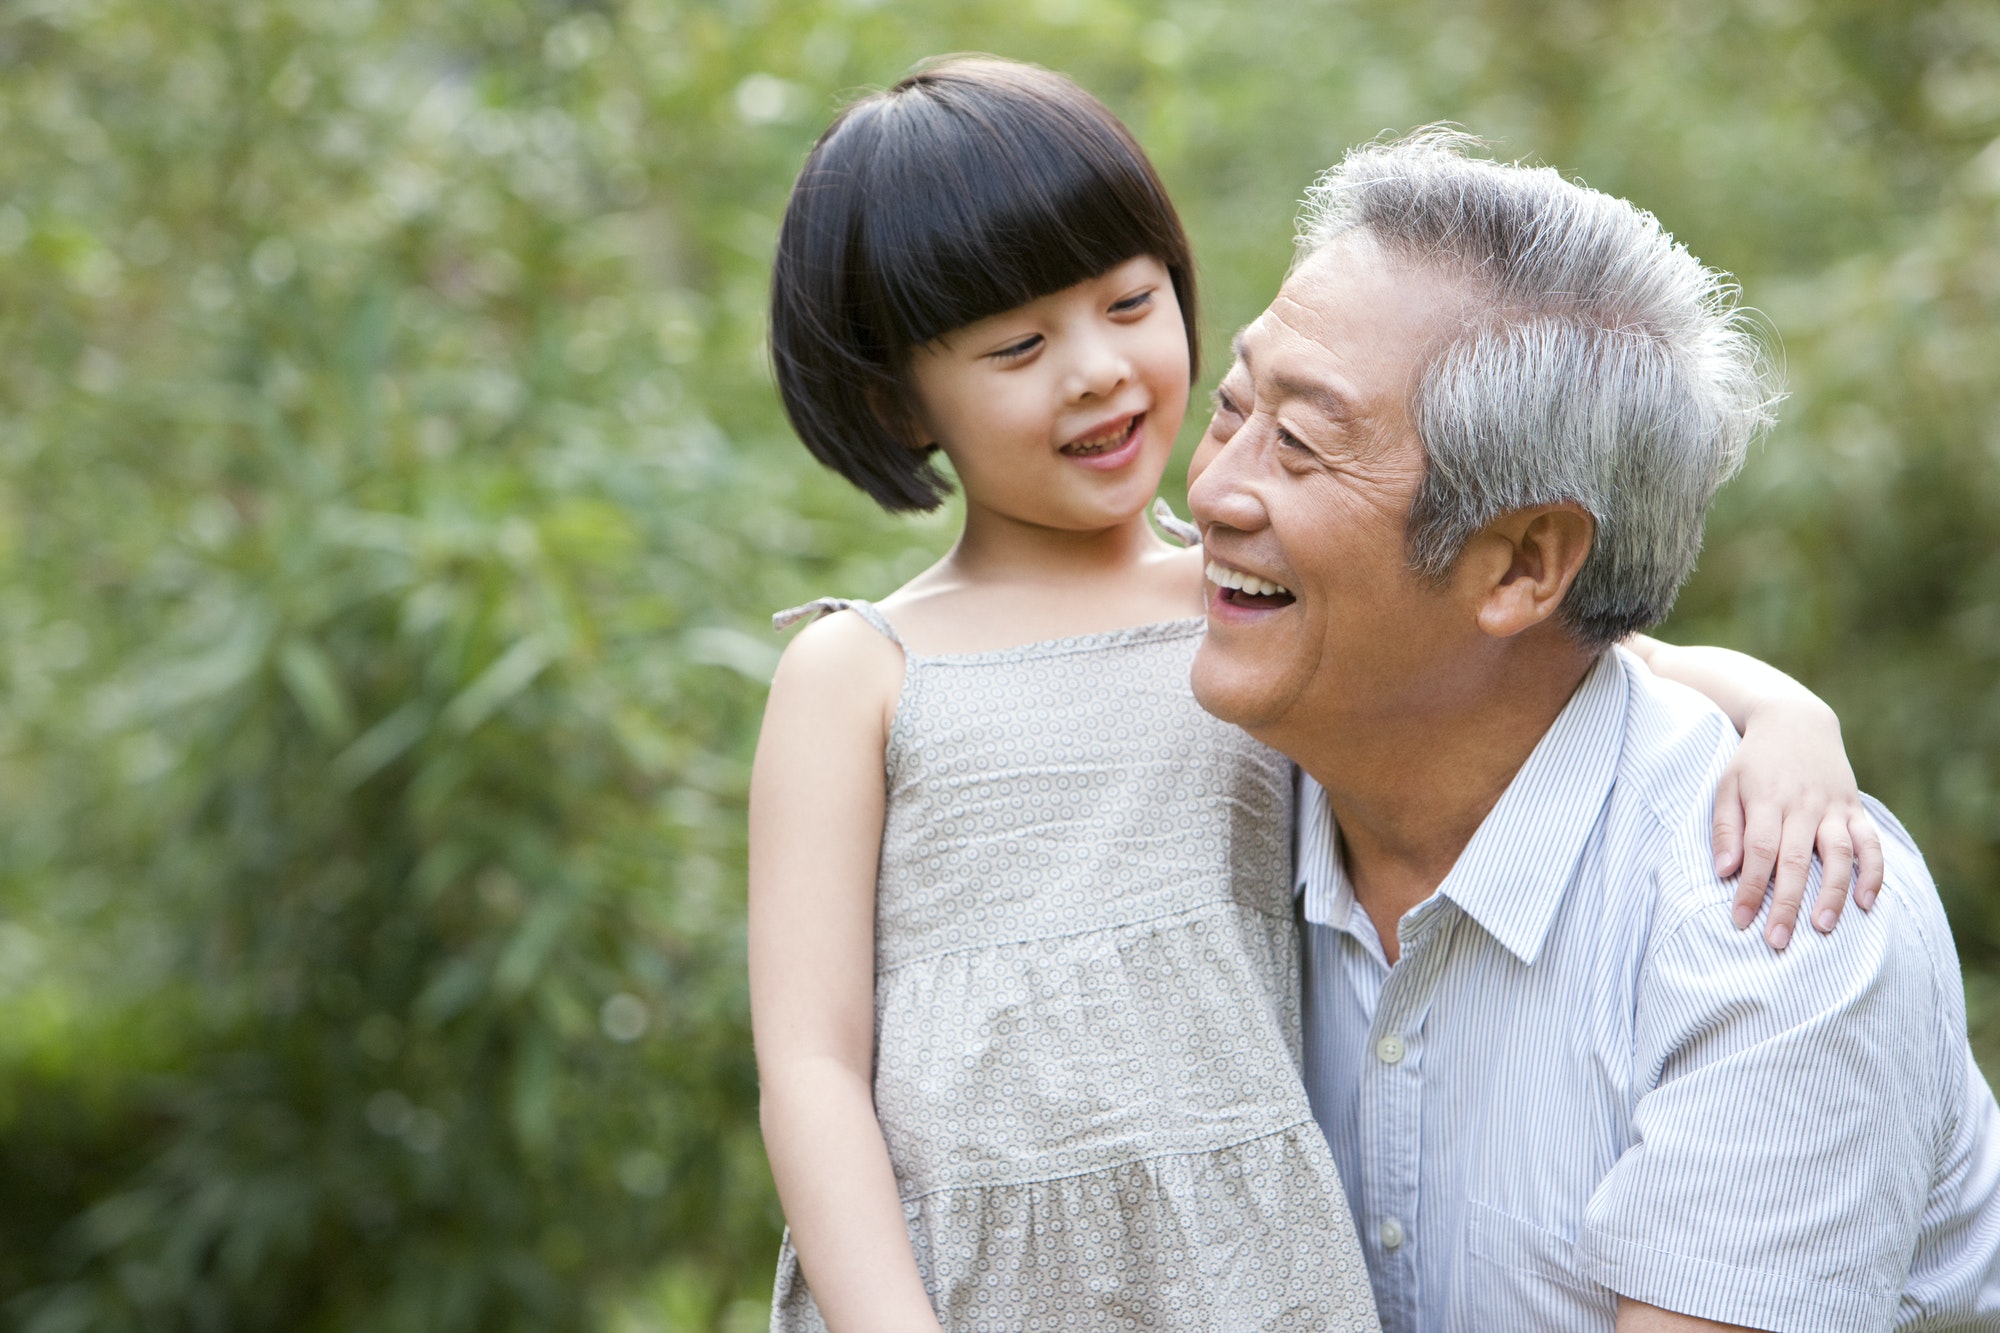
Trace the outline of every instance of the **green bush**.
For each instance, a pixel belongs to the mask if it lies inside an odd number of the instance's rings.
[[[849,91],[890,81],[924,53],[983,48],[1068,69],[1127,116],[1180,200],[1201,257],[1210,349],[1268,300],[1287,262],[1292,199],[1347,143],[1446,117],[1651,207],[1705,259],[1737,272],[1782,339],[1792,393],[1783,426],[1718,506],[1708,555],[1670,634],[1741,645],[1799,673],[1840,707],[1863,779],[1901,811],[1931,854],[1970,963],[2000,968],[2000,556],[1991,515],[2000,512],[2000,22],[1989,5],[1826,0],[1217,4],[1060,0],[999,4],[491,0],[0,4],[0,809],[0,1319],[28,1331],[754,1327],[779,1223],[758,1143],[742,969],[742,798],[777,608],[825,591],[880,595],[936,557],[951,520],[887,521],[809,462],[782,427],[761,352],[762,289],[783,193],[810,139]],[[2000,1016],[2000,986],[1976,975],[1974,1017]]]

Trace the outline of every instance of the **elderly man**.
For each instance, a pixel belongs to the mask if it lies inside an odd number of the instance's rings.
[[[1887,885],[1876,912],[1773,954],[1732,927],[1708,843],[1714,783],[1737,738],[1723,715],[1610,646],[1662,617],[1696,558],[1705,506],[1769,415],[1772,396],[1724,285],[1631,205],[1538,171],[1470,159],[1451,135],[1357,149],[1313,191],[1300,259],[1273,305],[1240,336],[1190,488],[1215,585],[1193,685],[1204,706],[1292,756],[1302,768],[1298,873],[1305,932],[1305,1077],[1359,1219],[1385,1330],[2000,1329],[2000,1113],[1967,1048],[1960,977],[1944,917],[1917,851],[1884,810]],[[1240,574],[1281,587],[1253,596]]]

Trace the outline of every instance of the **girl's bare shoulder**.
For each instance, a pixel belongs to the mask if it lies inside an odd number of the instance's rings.
[[[1202,596],[1201,587],[1205,565],[1203,548],[1198,544],[1190,547],[1172,549],[1157,557],[1166,584],[1170,590],[1176,593],[1191,587],[1198,604]]]
[[[943,568],[928,571],[879,603],[913,654],[926,655],[972,654],[1198,616],[1203,612],[1202,567],[1198,550],[1164,550],[1116,571],[1081,571],[1068,575],[992,580],[965,577]]]
[[[866,620],[859,612],[849,609],[828,614],[803,627],[783,650],[772,684],[773,699],[800,696],[813,701],[816,706],[837,709],[859,705],[873,712],[893,703],[901,688],[904,665],[903,649]]]

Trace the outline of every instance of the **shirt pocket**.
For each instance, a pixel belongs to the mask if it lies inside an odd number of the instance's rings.
[[[1454,1312],[1471,1318],[1463,1324],[1466,1329],[1503,1327],[1545,1330],[1602,1330],[1616,1319],[1617,1295],[1577,1273],[1572,1242],[1556,1233],[1477,1202],[1468,1202],[1467,1249],[1472,1261],[1463,1268],[1463,1286]]]

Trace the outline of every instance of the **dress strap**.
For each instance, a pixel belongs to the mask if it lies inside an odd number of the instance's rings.
[[[774,631],[782,631],[801,621],[834,613],[843,610],[852,610],[872,627],[900,648],[904,646],[898,634],[876,606],[866,600],[832,597],[823,597],[799,606],[778,612],[772,618]]]
[[[1177,516],[1164,498],[1156,498],[1152,511],[1153,518],[1162,531],[1180,542],[1184,546],[1191,547],[1201,544],[1200,529],[1194,524]]]

